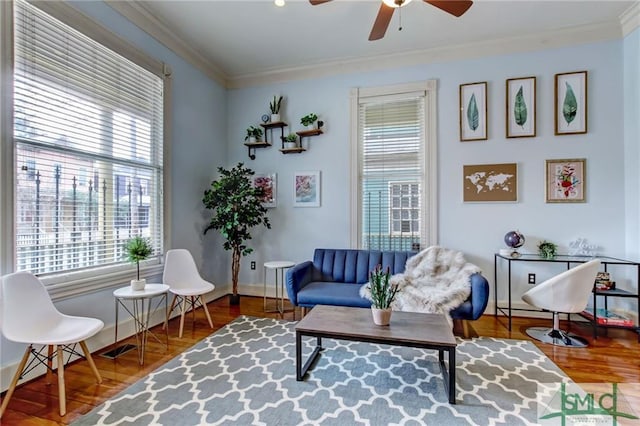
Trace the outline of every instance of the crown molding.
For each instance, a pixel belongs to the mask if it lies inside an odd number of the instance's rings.
[[[135,1],[105,0],[105,3],[115,10],[166,47],[178,55],[186,61],[201,71],[210,78],[226,88],[228,81],[228,77],[216,64],[209,60],[201,53],[192,47],[172,31],[164,21],[157,17],[141,4]]]
[[[636,1],[626,10],[620,15],[620,22],[622,29],[622,33],[624,37],[625,37],[635,30],[640,27],[640,2]]]
[[[385,55],[381,56],[337,59],[320,63],[282,69],[274,69],[262,72],[228,77],[228,88],[238,88],[279,83],[287,81],[317,78],[339,74],[367,72],[395,68],[497,55],[543,50],[622,38],[622,34],[620,22],[612,21],[603,23],[578,26],[543,33],[497,39],[479,42]]]

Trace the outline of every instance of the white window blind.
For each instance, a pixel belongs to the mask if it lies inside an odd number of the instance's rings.
[[[162,254],[163,228],[162,190],[163,186],[163,79],[110,50],[26,2],[17,0],[14,7],[14,120],[16,207],[15,225],[17,270],[28,270],[41,275],[123,263],[122,246],[130,236],[139,235],[150,238],[156,258]]]
[[[418,250],[424,240],[422,223],[424,207],[421,196],[424,179],[425,131],[425,94],[408,94],[400,96],[384,96],[359,100],[359,155],[360,159],[359,186],[361,201],[360,222],[361,236],[360,246],[367,249],[396,250]]]

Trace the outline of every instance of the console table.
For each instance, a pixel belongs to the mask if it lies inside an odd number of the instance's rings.
[[[587,262],[596,258],[601,260],[605,273],[610,265],[618,265],[635,268],[635,291],[629,291],[621,289],[601,290],[596,289],[594,282],[593,297],[593,305],[594,317],[590,318],[581,315],[593,325],[593,337],[597,338],[597,327],[608,327],[629,329],[636,332],[640,342],[640,328],[639,324],[632,326],[620,326],[609,324],[599,324],[597,313],[598,298],[604,298],[604,308],[608,309],[608,297],[619,297],[636,299],[637,316],[640,320],[640,263],[606,256],[559,255],[552,259],[547,259],[535,254],[522,254],[517,257],[513,257],[496,253],[494,257],[494,314],[497,318],[499,312],[508,318],[508,331],[512,330],[512,311],[524,311],[539,312],[541,310],[520,308],[513,308],[512,303],[512,275],[511,271],[513,262],[550,262],[566,264],[566,268],[570,269],[573,265]],[[499,305],[497,292],[499,285],[498,267],[506,265],[507,269],[507,306]]]

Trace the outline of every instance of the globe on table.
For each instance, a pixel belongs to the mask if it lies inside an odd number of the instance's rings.
[[[518,231],[511,231],[506,233],[504,239],[506,245],[512,249],[510,256],[515,257],[521,256],[516,249],[524,245],[525,241],[525,237]]]

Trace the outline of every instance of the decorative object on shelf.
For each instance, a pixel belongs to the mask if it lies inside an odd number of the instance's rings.
[[[555,135],[560,135],[583,134],[587,133],[587,71],[580,71],[576,72],[562,73],[555,75]]]
[[[536,77],[506,79],[506,138],[536,137]]]
[[[270,115],[266,114],[263,114],[261,117],[262,122],[264,123],[268,123],[270,120]]]
[[[611,277],[609,272],[599,271],[596,276],[595,283],[595,289],[598,290],[605,291],[615,289],[615,281],[611,281]]]
[[[241,256],[245,256],[253,252],[252,248],[247,246],[247,241],[251,239],[250,229],[261,224],[270,230],[271,226],[267,214],[267,208],[263,206],[264,188],[253,185],[254,170],[244,167],[243,163],[239,163],[233,168],[228,170],[218,166],[219,178],[211,182],[210,188],[204,191],[203,203],[206,208],[214,211],[208,226],[204,230],[205,235],[211,229],[219,230],[225,238],[223,249],[232,251],[232,293],[230,297],[230,304],[235,305],[239,304],[238,283]]]
[[[314,127],[314,123],[317,121],[318,117],[315,113],[310,113],[302,117],[300,123],[305,126],[306,126],[308,130],[312,130],[316,127]]]
[[[463,202],[517,202],[517,163],[499,164],[463,165]]]
[[[262,205],[267,208],[272,208],[276,207],[277,201],[277,177],[276,173],[272,173],[268,174],[258,174],[254,175],[253,180],[253,185],[256,187],[262,187],[264,194],[262,200]]]
[[[598,246],[596,245],[589,244],[586,238],[578,238],[569,243],[569,255],[590,256],[597,256],[597,250]]]
[[[263,134],[263,130],[259,127],[249,126],[246,131],[245,141],[247,141],[250,143],[254,143],[259,142]]]
[[[374,324],[384,326],[389,325],[392,311],[391,306],[399,290],[398,285],[390,285],[390,272],[389,268],[383,272],[381,265],[377,265],[375,269],[370,272],[369,281],[367,288],[370,290],[372,304],[371,308]]]
[[[585,202],[586,167],[586,159],[562,159],[546,160],[546,203],[572,203]]]
[[[294,176],[294,207],[320,207],[321,178],[320,171],[311,171],[309,172],[296,172]]]
[[[460,141],[488,140],[488,132],[487,89],[487,82],[477,82],[473,83],[463,84],[459,86],[460,128]]]
[[[520,253],[517,250],[517,248],[522,247],[525,242],[525,238],[521,232],[517,231],[510,231],[504,235],[504,240],[505,244],[511,249],[510,257],[519,257]]]
[[[289,133],[284,139],[284,148],[287,149],[293,149],[298,147],[297,143],[298,137],[299,136],[295,133]]]
[[[280,114],[281,105],[283,98],[283,96],[274,96],[272,101],[270,103],[271,121],[272,123],[279,122],[281,121]]]
[[[146,283],[146,279],[140,279],[140,270],[139,263],[149,257],[153,253],[153,249],[150,240],[139,235],[137,235],[127,241],[124,246],[124,251],[129,262],[136,264],[136,279],[131,280],[131,286],[133,291],[140,291],[144,290]]]
[[[557,254],[557,245],[551,242],[545,241],[547,240],[542,240],[537,246],[540,257],[547,259],[554,259]]]

